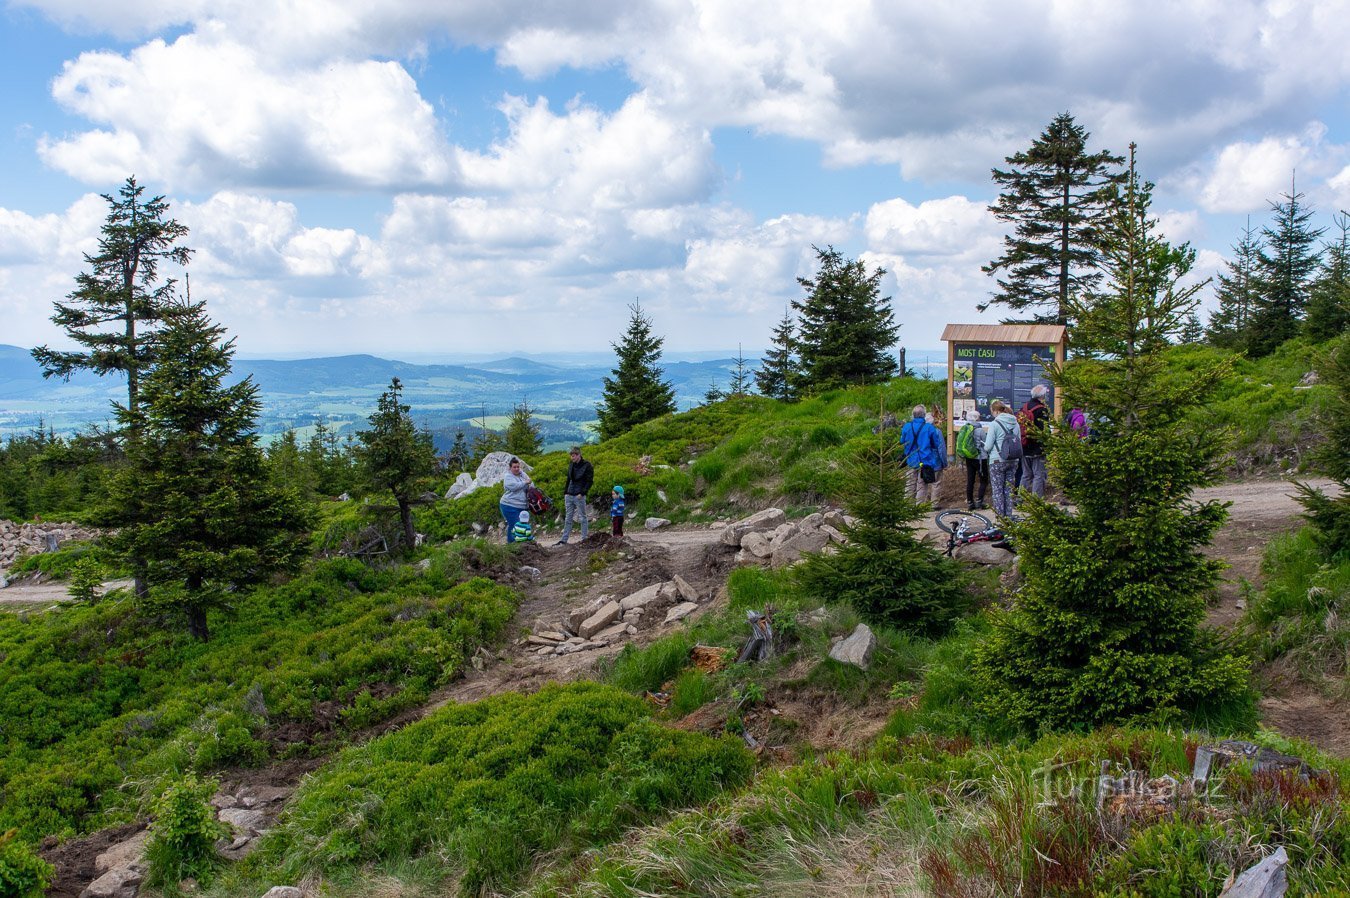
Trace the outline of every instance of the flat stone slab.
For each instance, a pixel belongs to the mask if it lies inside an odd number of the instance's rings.
[[[835,643],[829,653],[829,657],[838,662],[851,665],[864,670],[868,670],[876,642],[876,637],[867,625],[860,623],[848,637]]]
[[[643,588],[625,597],[619,603],[621,610],[626,611],[638,608],[642,608],[659,598],[663,584],[657,583]]]
[[[686,602],[673,607],[667,612],[664,623],[669,624],[681,620],[700,607],[696,603],[690,602]]]
[[[149,831],[142,831],[100,853],[95,860],[95,871],[101,874],[116,868],[140,863],[143,857],[145,845],[149,835]]]
[[[578,629],[578,635],[589,640],[593,635],[604,629],[619,619],[623,610],[619,603],[610,601],[583,622]]]

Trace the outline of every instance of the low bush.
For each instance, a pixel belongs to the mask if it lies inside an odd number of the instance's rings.
[[[7,898],[40,898],[53,880],[55,869],[39,857],[25,844],[17,840],[17,831],[12,829],[0,835],[0,896]]]
[[[213,779],[200,780],[190,775],[171,779],[152,806],[152,821],[145,851],[148,883],[174,893],[182,880],[192,878],[201,883],[207,883],[219,862],[214,843],[229,834],[229,828],[218,820],[210,801],[218,785]]]
[[[612,839],[623,827],[647,822],[661,811],[706,801],[723,789],[746,781],[754,759],[736,740],[670,730],[649,721],[646,703],[610,687],[593,684],[547,687],[533,695],[506,694],[468,705],[452,705],[398,732],[349,750],[303,784],[284,820],[263,844],[262,859],[288,879],[333,873],[354,866],[427,857],[441,868],[443,876],[457,875],[459,894],[471,895],[508,886],[540,851],[573,850]]]

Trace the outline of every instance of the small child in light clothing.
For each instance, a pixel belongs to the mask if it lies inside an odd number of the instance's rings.
[[[530,513],[527,511],[521,511],[517,522],[512,529],[512,541],[517,542],[528,542],[533,541],[533,535],[532,526],[530,520]]]
[[[623,536],[623,523],[625,511],[625,505],[624,488],[620,485],[614,485],[612,492],[611,512],[612,528],[612,536]]]

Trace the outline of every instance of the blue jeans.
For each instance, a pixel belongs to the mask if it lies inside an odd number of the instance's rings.
[[[565,494],[564,499],[565,510],[564,527],[560,538],[562,542],[568,541],[572,528],[574,514],[580,520],[581,539],[585,540],[588,535],[588,525],[586,496],[582,495]]]
[[[518,521],[521,513],[524,509],[503,504],[499,504],[499,509],[506,523],[506,541],[510,543],[514,542],[513,529]]]

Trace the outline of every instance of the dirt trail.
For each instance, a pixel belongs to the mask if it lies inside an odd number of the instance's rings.
[[[40,582],[20,581],[11,583],[8,587],[0,590],[0,606],[22,606],[29,607],[48,606],[71,601],[69,591],[70,583],[63,581],[46,581]],[[131,579],[106,581],[101,588],[103,595],[114,589],[124,589],[129,591],[135,586]]]

